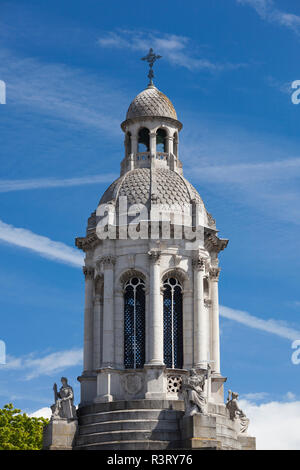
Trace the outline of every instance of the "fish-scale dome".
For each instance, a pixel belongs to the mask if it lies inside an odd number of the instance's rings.
[[[165,95],[154,86],[150,84],[150,86],[137,95],[131,103],[129,107],[127,112],[126,119],[131,119],[139,117],[145,117],[149,116],[160,117],[166,117],[171,118],[177,120],[177,115],[174,107],[172,103],[166,95]]]
[[[207,212],[200,196],[196,189],[181,175],[168,169],[156,168],[158,169],[140,168],[128,172],[113,182],[104,193],[98,205],[111,203],[117,205],[119,197],[127,197],[128,208],[134,204],[143,204],[149,211],[152,201],[168,211],[172,207],[185,207],[193,201],[202,206],[204,211],[204,224],[215,229],[215,222],[211,215]],[[89,219],[88,224],[88,232],[94,231],[96,227],[96,213],[94,212]]]

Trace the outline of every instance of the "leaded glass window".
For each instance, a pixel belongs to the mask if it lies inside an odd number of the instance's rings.
[[[164,287],[164,298],[163,302],[164,312],[164,362],[168,368],[183,368],[183,331],[182,308],[182,285],[177,279],[172,277],[165,280],[163,285]]]
[[[124,364],[125,368],[142,368],[145,361],[145,284],[143,280],[137,277],[134,277],[127,281],[124,287]]]

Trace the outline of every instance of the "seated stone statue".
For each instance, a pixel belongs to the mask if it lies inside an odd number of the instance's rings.
[[[250,421],[246,416],[244,412],[239,408],[238,401],[238,393],[232,392],[230,389],[228,392],[228,396],[226,406],[227,410],[228,409],[231,421],[232,420],[237,420],[239,421],[240,433],[246,433],[249,425]]]
[[[65,419],[72,420],[77,419],[76,413],[76,409],[74,405],[74,393],[72,387],[67,383],[67,378],[63,377],[61,379],[62,386],[58,393],[56,382],[53,387],[55,404],[51,406],[52,413],[51,420],[61,419]]]
[[[206,414],[207,400],[204,392],[204,388],[206,377],[205,375],[198,375],[195,369],[191,369],[189,375],[184,378],[182,385],[182,391],[184,396],[185,408],[185,416],[192,416],[196,414]]]

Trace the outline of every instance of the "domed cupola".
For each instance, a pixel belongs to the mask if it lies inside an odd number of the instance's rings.
[[[126,120],[137,118],[153,116],[154,117],[165,117],[177,120],[177,115],[174,107],[172,103],[167,96],[160,91],[153,85],[149,85],[147,88],[137,95],[131,103],[127,111]]]
[[[127,172],[140,168],[163,168],[182,174],[182,165],[178,157],[178,134],[182,128],[182,123],[178,121],[175,109],[170,99],[163,93],[154,86],[152,79],[154,75],[152,69],[153,62],[150,66],[150,71],[148,76],[150,80],[148,87],[141,92],[134,98],[129,107],[127,112],[125,121],[120,125],[125,135],[125,155],[121,165],[121,176]],[[150,58],[155,56],[150,51]]]

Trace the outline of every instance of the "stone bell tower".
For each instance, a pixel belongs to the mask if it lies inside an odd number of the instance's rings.
[[[218,260],[219,254],[228,245],[228,240],[218,237],[215,221],[207,211],[197,190],[184,178],[179,153],[179,135],[182,125],[170,100],[154,86],[152,66],[157,56],[151,51],[145,59],[150,63],[149,84],[131,103],[121,127],[125,135],[125,149],[119,178],[110,185],[101,198],[97,209],[88,220],[86,236],[75,239],[77,247],[85,252],[84,369],[79,379],[81,386],[81,402],[79,406],[79,431],[75,448],[90,449],[154,449],[192,447],[195,438],[202,442],[201,447],[232,448],[254,447],[252,442],[239,439],[239,427],[231,417],[224,403],[223,385],[226,380],[220,372],[219,310],[218,287],[220,269]],[[207,413],[196,412],[183,418],[187,411],[183,400],[191,370],[194,377],[204,377],[202,398],[206,404]],[[190,433],[188,419],[197,422],[199,436]]]

